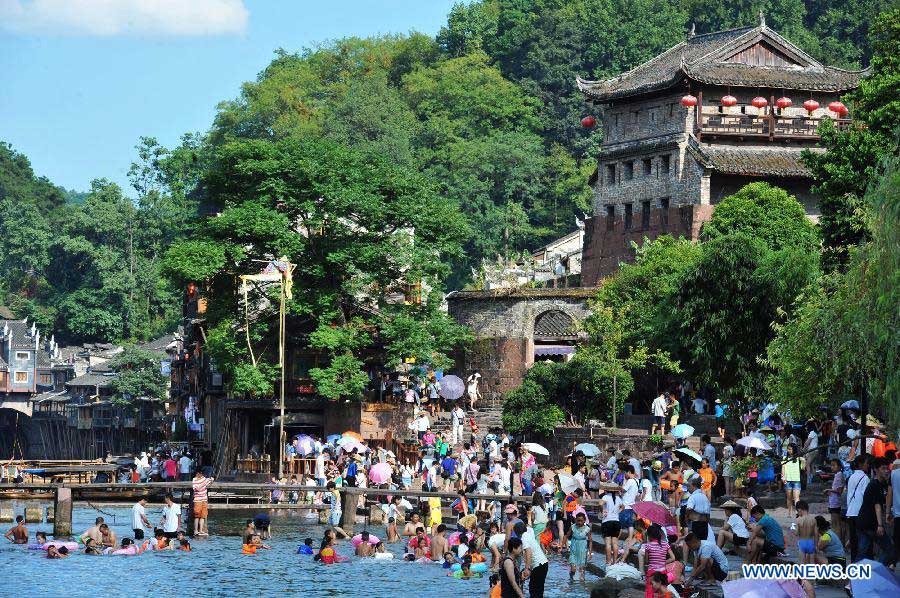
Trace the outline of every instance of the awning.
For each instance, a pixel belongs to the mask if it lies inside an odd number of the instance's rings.
[[[576,347],[572,345],[535,345],[535,356],[543,356],[566,355],[574,354],[576,351]]]

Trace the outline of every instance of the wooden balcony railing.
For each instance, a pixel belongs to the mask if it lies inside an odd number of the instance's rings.
[[[703,135],[712,136],[723,136],[750,137],[774,139],[802,139],[813,140],[818,139],[818,127],[825,118],[811,117],[780,116],[773,113],[760,115],[740,114],[721,114],[717,112],[700,113],[695,132],[700,139]],[[831,119],[838,129],[845,129],[851,124],[851,119]]]

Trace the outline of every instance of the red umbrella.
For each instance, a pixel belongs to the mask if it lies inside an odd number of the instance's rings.
[[[635,514],[640,517],[646,519],[663,527],[670,526],[678,526],[677,521],[665,505],[651,501],[635,502],[632,507]]]

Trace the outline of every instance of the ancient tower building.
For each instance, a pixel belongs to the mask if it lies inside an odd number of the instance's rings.
[[[703,222],[709,219],[716,203],[749,182],[763,180],[786,189],[802,202],[811,218],[819,215],[816,198],[811,195],[809,173],[800,160],[801,152],[818,144],[817,128],[823,119],[832,118],[840,128],[849,124],[847,109],[839,102],[841,94],[855,88],[863,74],[823,65],[766,26],[762,15],[758,26],[691,36],[641,66],[604,81],[577,80],[586,101],[599,108],[604,137],[596,171],[591,181],[595,191],[593,216],[586,224],[581,284],[591,286],[633,257],[632,243],[667,233],[696,240]]]

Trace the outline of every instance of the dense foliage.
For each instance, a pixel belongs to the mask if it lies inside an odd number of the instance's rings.
[[[159,357],[151,352],[131,346],[111,360],[110,365],[117,375],[109,380],[114,392],[112,401],[121,406],[134,406],[137,400],[163,400],[167,394],[166,384],[167,378],[161,374]]]

